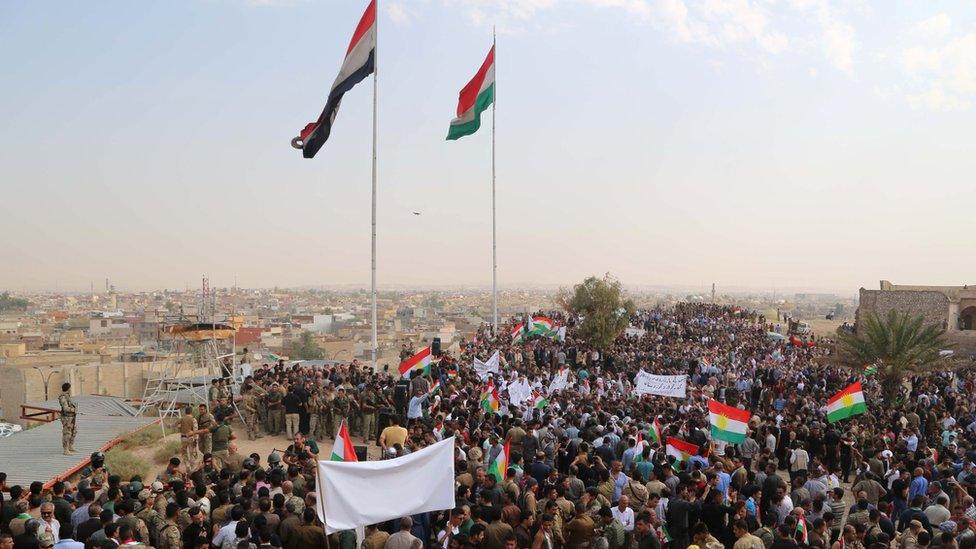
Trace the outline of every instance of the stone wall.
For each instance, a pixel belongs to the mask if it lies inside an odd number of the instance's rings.
[[[867,290],[863,288],[860,291],[857,318],[860,321],[866,313],[872,312],[882,317],[892,310],[910,314],[914,316],[921,315],[927,324],[952,324],[956,319],[950,319],[950,302],[946,295],[937,291],[899,291]]]

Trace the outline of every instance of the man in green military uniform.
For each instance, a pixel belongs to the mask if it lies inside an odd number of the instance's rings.
[[[322,400],[318,390],[313,388],[306,404],[306,409],[309,419],[308,434],[309,438],[315,439],[317,435],[319,421],[319,417]]]
[[[169,503],[166,508],[165,512],[166,516],[165,520],[159,524],[159,529],[157,532],[157,549],[182,549],[183,545],[179,528],[176,522],[180,507],[175,503]]]
[[[365,392],[362,396],[360,402],[360,408],[362,412],[362,433],[365,442],[369,442],[373,436],[375,436],[377,416],[378,410],[381,405],[381,398],[374,385],[368,385]]]
[[[156,547],[158,542],[156,537],[162,518],[154,509],[156,495],[150,489],[143,489],[138,495],[138,499],[143,507],[135,515],[145,523],[148,530],[149,536],[148,544]]]
[[[71,383],[64,383],[58,399],[61,410],[60,417],[62,425],[62,443],[64,455],[71,455],[75,453],[74,446],[74,442],[76,434],[76,416],[77,408],[70,394]]]
[[[208,400],[211,406],[214,406],[220,397],[220,390],[219,386],[220,382],[220,379],[215,379],[211,384],[208,390]]]
[[[209,430],[216,425],[214,415],[209,412],[205,404],[200,404],[198,410],[198,417],[197,422],[199,429],[207,431],[200,434],[198,438],[198,449],[201,454],[212,453],[212,437]]]
[[[207,431],[199,429],[197,421],[192,412],[192,407],[187,406],[184,411],[184,415],[180,418],[179,425],[181,445],[181,455],[184,463],[188,470],[192,469],[196,460],[197,450],[197,437]]]
[[[333,402],[332,410],[333,412],[333,420],[336,425],[342,425],[343,421],[348,422],[348,418],[353,406],[353,401],[345,394],[346,392],[344,387],[340,385],[337,390],[337,394]],[[334,431],[330,436],[334,436]]]
[[[268,393],[268,407],[269,423],[268,430],[270,435],[275,436],[279,435],[281,431],[283,423],[283,407],[282,402],[283,394],[276,382]]]
[[[319,416],[319,428],[320,434],[317,440],[323,440],[327,437],[331,437],[335,435],[335,428],[333,420],[334,414],[334,405],[335,393],[331,385],[327,382],[323,393],[321,396],[321,400]]]
[[[259,433],[258,426],[259,422],[258,417],[258,410],[260,406],[256,390],[252,387],[241,387],[244,392],[242,399],[242,421],[244,422],[249,440],[255,440],[261,437]]]
[[[235,437],[231,428],[228,423],[228,418],[222,414],[216,416],[217,424],[211,431],[213,435],[213,455],[215,462],[215,466],[222,467],[226,464],[229,453],[229,444]]]

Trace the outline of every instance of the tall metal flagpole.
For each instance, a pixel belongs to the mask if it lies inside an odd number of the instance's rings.
[[[495,30],[493,25],[493,44],[494,62],[496,74],[495,81],[493,85],[492,120],[492,146],[491,150],[492,158],[492,287],[493,309],[493,332],[496,336],[498,332],[498,312],[497,289],[497,265],[496,242],[496,198],[495,175],[495,122],[497,106],[497,56]]]
[[[380,15],[379,6],[379,0],[376,0],[375,13],[374,42],[373,99],[372,144],[372,180],[371,213],[371,316],[372,337],[371,356],[373,369],[376,370],[377,360],[377,302],[376,279],[376,223],[377,201],[377,98],[378,76],[378,31]]]

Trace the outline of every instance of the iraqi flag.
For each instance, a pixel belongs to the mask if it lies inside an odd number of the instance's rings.
[[[456,113],[457,117],[451,121],[446,140],[455,140],[474,133],[481,127],[480,114],[493,104],[495,89],[495,66],[494,59],[495,49],[493,45],[482,65],[472,79],[461,89]]]
[[[303,151],[303,158],[313,158],[329,137],[343,95],[370,74],[374,72],[376,48],[376,0],[371,0],[357,26],[349,45],[338,75],[332,86],[325,106],[317,121],[308,124],[292,142],[292,146]]]
[[[343,421],[340,426],[335,439],[330,459],[330,461],[337,461],[354,462],[358,461],[345,421]]]

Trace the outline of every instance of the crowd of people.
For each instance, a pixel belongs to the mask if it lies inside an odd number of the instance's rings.
[[[59,482],[48,492],[39,484],[7,487],[0,517],[0,547],[110,547],[139,544],[161,548],[299,548],[337,544],[342,549],[584,549],[787,549],[976,548],[976,504],[974,372],[967,370],[912,376],[896,398],[883,398],[876,379],[834,363],[829,345],[769,337],[770,324],[761,315],[730,306],[683,302],[669,309],[637,311],[628,330],[608,350],[593,349],[576,337],[575,319],[554,312],[547,316],[567,328],[565,338],[542,335],[513,343],[510,324],[493,335],[487,326],[456,353],[443,353],[429,368],[410,371],[406,397],[397,397],[398,374],[356,363],[311,368],[281,363],[255,369],[235,397],[226,386],[212,391],[213,404],[181,418],[182,451],[156,479],[120,478],[104,468],[99,455],[76,482]],[[316,464],[320,443],[332,439],[343,422],[390,460],[454,436],[456,501],[453,509],[414,515],[327,536],[316,514]],[[752,412],[744,442],[732,445],[710,436],[707,402],[711,399]],[[854,381],[862,382],[869,412],[834,424],[826,421],[826,400]],[[636,394],[635,380],[641,373],[688,375],[687,398]],[[238,453],[235,430],[251,439],[285,433],[293,443],[283,452],[265,456]],[[663,448],[668,436],[695,445],[691,458],[678,460]],[[489,372],[471,367],[475,359],[483,362],[498,350],[498,369]],[[513,397],[517,385],[545,399]],[[483,394],[498,393],[498,408],[484,405]],[[491,468],[507,454],[504,471]]]

